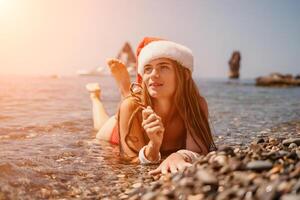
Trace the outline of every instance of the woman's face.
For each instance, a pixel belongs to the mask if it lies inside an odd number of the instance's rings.
[[[145,84],[149,93],[152,98],[172,98],[175,92],[176,86],[176,80],[175,69],[176,65],[175,62],[169,59],[165,58],[161,58],[153,60],[152,61],[144,66],[144,70],[143,81]]]

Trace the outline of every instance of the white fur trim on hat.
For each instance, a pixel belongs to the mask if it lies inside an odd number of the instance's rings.
[[[173,42],[169,41],[162,40],[158,41],[154,41],[143,47],[138,57],[138,73],[142,75],[143,75],[144,71],[144,66],[154,59],[163,58],[168,58],[174,60],[178,62],[183,66],[193,71],[193,58],[192,51],[188,48],[180,44]]]

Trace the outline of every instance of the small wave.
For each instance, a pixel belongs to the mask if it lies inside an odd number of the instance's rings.
[[[14,175],[14,176],[18,174],[18,170],[16,170],[16,166],[12,165],[14,164],[8,163],[2,163],[4,164],[0,164],[0,177],[4,177]]]
[[[0,115],[0,120],[10,120],[15,118],[11,116]]]
[[[11,139],[24,139],[33,138],[38,136],[42,134],[47,134],[57,132],[57,131],[62,132],[74,133],[85,132],[91,132],[92,130],[92,123],[90,119],[83,119],[81,120],[63,121],[63,122],[44,125],[38,126],[40,125],[29,126],[13,128],[14,127],[8,128],[0,128],[0,140]]]

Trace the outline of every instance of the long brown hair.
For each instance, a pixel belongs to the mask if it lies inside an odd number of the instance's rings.
[[[174,95],[175,107],[176,112],[178,112],[183,121],[188,134],[190,135],[197,146],[199,147],[200,151],[199,153],[206,154],[211,150],[217,149],[215,145],[208,120],[208,115],[204,112],[207,112],[207,105],[205,99],[201,96],[197,87],[191,75],[191,71],[188,69],[182,66],[177,62],[173,61],[175,65],[174,69],[175,69],[177,88]],[[153,106],[150,96],[143,82],[143,103],[148,106]]]

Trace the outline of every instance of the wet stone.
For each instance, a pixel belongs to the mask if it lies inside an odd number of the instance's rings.
[[[196,175],[199,181],[200,180],[203,184],[216,185],[218,184],[218,180],[213,173],[210,172],[206,170],[200,170],[198,171],[197,171]]]
[[[217,195],[216,200],[221,200],[234,199],[232,198],[236,197],[236,192],[237,192],[234,188],[231,188],[227,189],[221,192]]]
[[[281,165],[277,165],[273,167],[267,174],[269,176],[276,173],[279,173],[283,170],[283,166]]]
[[[231,169],[231,170],[235,171],[233,170],[240,170],[244,167],[243,164],[239,159],[235,158],[231,158],[231,160],[230,158],[228,164]]]
[[[203,200],[204,198],[204,194],[198,194],[194,195],[188,195],[187,200]]]
[[[289,152],[287,151],[279,150],[278,153],[280,157],[283,157],[289,154]]]
[[[194,182],[193,178],[189,177],[184,177],[186,178],[182,178],[179,182],[179,185],[182,186],[186,186],[190,187],[194,186]]]
[[[300,146],[300,138],[292,138],[284,140],[283,140],[282,144],[286,146],[288,146],[292,143],[294,143],[299,146]]]
[[[174,190],[173,190],[169,188],[166,188],[162,190],[161,193],[162,194],[167,197],[169,198],[167,199],[171,198],[174,198],[175,194],[174,196]]]
[[[271,200],[275,199],[277,194],[276,192],[277,184],[275,183],[266,183],[264,184],[258,188],[257,193],[256,191],[256,196],[258,199]]]
[[[129,196],[125,194],[122,194],[118,196],[120,197],[118,198],[123,199],[128,199]]]
[[[142,187],[142,183],[136,183],[131,186],[134,188],[138,188]]]
[[[221,174],[225,174],[231,171],[231,169],[227,164],[226,166],[222,167],[220,171]]]
[[[227,165],[228,161],[227,156],[221,155],[217,155],[214,159],[214,161],[218,163],[219,165],[223,166]]]
[[[300,193],[300,179],[298,179],[298,181],[296,183],[293,187],[292,192],[295,193]]]
[[[141,200],[154,200],[158,193],[156,192],[149,192],[145,194],[141,197]]]
[[[291,149],[299,147],[298,146],[298,145],[294,143],[290,143],[292,144],[289,144],[288,148],[292,148]]]
[[[262,138],[259,138],[257,139],[252,143],[257,144],[264,143],[266,141]]]
[[[294,183],[290,182],[285,181],[285,182],[280,183],[277,188],[277,192],[278,191],[282,193],[290,193],[292,189],[293,185],[293,184]]]
[[[299,200],[300,198],[300,194],[286,194],[282,196],[281,199],[282,200]]]
[[[248,163],[247,162],[246,169],[248,170],[261,171],[271,169],[273,165],[270,161],[258,160],[256,161],[252,161]]]
[[[230,146],[224,145],[217,148],[219,149],[217,150],[222,151],[229,155],[234,155],[234,148]]]
[[[52,193],[48,190],[44,188],[41,189],[41,194],[42,198],[49,198],[49,197],[51,194]]]
[[[251,180],[251,177],[250,177],[246,174],[242,172],[236,171],[237,172],[233,172],[233,175],[234,179],[236,182],[247,186],[247,184],[248,186]]]
[[[174,182],[178,182],[180,180],[182,180],[180,179],[184,176],[182,175],[184,174],[179,173],[175,174],[172,178],[173,183]]]
[[[119,178],[126,178],[126,175],[124,174],[120,174],[116,176]]]
[[[294,151],[290,152],[287,156],[287,158],[293,159],[297,159],[298,157],[297,153]]]

